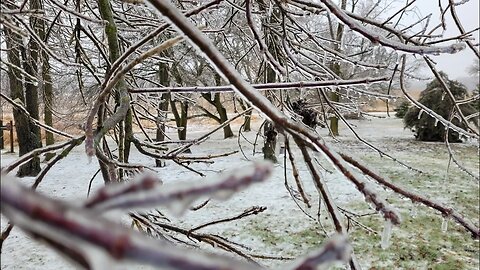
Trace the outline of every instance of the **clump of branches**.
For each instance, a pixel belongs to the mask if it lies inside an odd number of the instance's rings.
[[[129,229],[100,216],[106,212],[117,209],[128,210],[163,205],[180,212],[184,211],[196,200],[205,196],[212,198],[226,199],[237,191],[267,178],[271,171],[271,165],[259,163],[248,170],[224,176],[214,181],[208,181],[193,187],[164,187],[157,178],[147,175],[128,183],[107,186],[99,191],[83,204],[74,205],[46,197],[18,184],[14,178],[4,177],[1,182],[1,212],[26,232],[38,240],[43,242],[84,268],[95,269],[105,260],[112,260],[119,264],[123,261],[129,261],[172,269],[230,269],[234,270],[247,269],[263,269],[258,264],[238,261],[224,257],[178,247],[167,240],[155,239]],[[348,259],[351,250],[345,236],[335,236],[321,249],[299,260],[285,269],[314,269],[319,266],[335,261]],[[137,220],[142,220],[137,213],[131,215]],[[192,238],[196,235],[192,232]]]

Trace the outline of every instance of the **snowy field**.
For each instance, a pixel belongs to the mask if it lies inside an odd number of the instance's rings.
[[[319,154],[318,159],[326,170],[324,176],[337,205],[354,213],[354,219],[363,225],[350,225],[350,235],[354,242],[354,248],[360,262],[365,269],[479,269],[479,242],[472,240],[463,228],[450,221],[446,233],[441,230],[442,216],[430,209],[415,204],[379,187],[380,194],[401,211],[403,222],[399,228],[394,228],[391,246],[386,250],[380,249],[380,235],[383,228],[382,218],[370,209],[354,186],[337,172]],[[300,176],[314,206],[304,212],[315,218],[310,218],[300,210],[285,187],[283,155],[279,155],[279,160],[270,179],[241,192],[225,202],[212,201],[198,211],[188,211],[184,216],[177,218],[166,210],[161,209],[177,227],[189,229],[214,220],[236,216],[252,206],[263,206],[267,209],[261,213],[243,219],[202,228],[197,232],[218,234],[245,246],[245,251],[251,254],[291,258],[299,256],[321,245],[325,237],[323,230],[332,231],[327,214],[320,210],[320,224],[317,220],[318,195],[306,168],[301,162],[301,155],[298,149],[293,150],[299,165]],[[443,143],[422,143],[414,141],[411,131],[403,129],[401,120],[394,118],[369,118],[365,120],[350,120],[358,134],[378,147],[411,166],[423,170],[425,174],[418,174],[380,155],[361,143],[343,126],[337,140],[324,136],[331,146],[362,160],[372,168],[398,184],[418,191],[442,202],[452,205],[478,226],[479,209],[479,191],[478,182],[460,171],[452,164],[448,170],[448,153]],[[96,162],[88,163],[83,146],[74,149],[68,157],[58,163],[48,174],[38,188],[39,192],[69,201],[78,201],[86,198],[89,181],[99,167]],[[2,246],[1,269],[73,269],[71,265],[54,252],[36,242],[16,228]],[[251,161],[262,160],[260,152],[252,156],[253,146],[241,137],[240,142],[247,159],[240,153],[216,159],[214,164],[194,163],[191,167],[209,176],[248,165]],[[131,163],[140,163],[155,169],[165,185],[181,182],[201,181],[201,177],[169,161],[166,167],[154,168],[154,160],[141,155],[134,150],[131,155]],[[209,140],[192,148],[192,155],[222,154],[238,148],[238,124],[233,124],[235,138],[223,140],[221,131],[214,134]],[[477,147],[472,143],[453,145],[456,154],[468,169],[478,172]],[[197,124],[189,125],[188,136],[192,139],[202,135],[210,128]],[[259,259],[260,263],[267,266],[279,266],[289,261]],[[1,165],[5,166],[17,158],[14,154],[2,153]],[[256,129],[260,123],[255,121],[252,132],[244,133],[249,141],[255,141]],[[93,181],[92,192],[104,185],[100,173]],[[295,187],[290,165],[287,159],[288,185]],[[2,217],[1,225],[3,231],[8,221]],[[223,253],[206,245],[200,245],[206,249]],[[24,178],[22,182],[31,185],[32,179]],[[326,135],[326,129],[317,129],[320,134]],[[171,137],[176,138],[172,131]]]

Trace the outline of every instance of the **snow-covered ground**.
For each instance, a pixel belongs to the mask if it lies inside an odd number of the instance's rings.
[[[191,228],[213,220],[235,216],[251,206],[265,206],[267,210],[258,215],[235,221],[206,227],[198,232],[220,234],[231,240],[251,248],[250,252],[255,254],[294,257],[309,251],[316,246],[321,246],[323,238],[318,222],[310,219],[302,212],[291,198],[284,184],[284,174],[283,155],[280,155],[272,176],[266,182],[255,185],[235,195],[226,202],[211,201],[199,211],[189,211],[179,218],[173,217],[168,211],[164,211],[175,224],[183,228]],[[97,162],[88,163],[83,146],[78,146],[65,159],[60,161],[48,174],[38,188],[38,191],[53,197],[71,201],[85,200],[89,181],[98,169]],[[65,261],[57,254],[15,228],[3,245],[1,260],[1,269],[72,269],[72,265]],[[359,135],[394,154],[399,150],[401,157],[406,157],[412,166],[416,165],[415,157],[404,154],[414,142],[412,133],[408,130],[404,130],[400,119],[390,118],[370,118],[366,120],[355,120],[351,121]],[[261,152],[252,156],[253,146],[241,137],[240,142],[248,160],[240,153],[216,159],[214,164],[195,163],[190,166],[208,176],[246,166],[252,161],[262,160]],[[328,187],[337,204],[343,206],[362,204],[363,200],[361,195],[349,181],[336,172],[318,156],[319,161],[332,173],[324,173]],[[167,166],[162,168],[154,168],[155,161],[132,150],[130,162],[143,164],[155,169],[166,186],[179,182],[202,181],[202,178],[167,160]],[[193,156],[224,153],[238,149],[238,137],[222,140],[223,132],[219,131],[205,142],[191,148]],[[355,156],[363,156],[367,153],[373,153],[370,149],[355,141],[354,135],[347,131],[346,127],[342,127],[342,136],[338,137],[339,142],[325,136],[327,141],[333,146]],[[317,204],[318,195],[305,166],[299,164],[299,172],[312,203]],[[196,138],[202,135],[210,128],[204,124],[190,124],[188,134],[189,138]],[[17,158],[14,154],[2,153],[1,165],[5,166]],[[92,192],[104,185],[100,173],[93,181]],[[286,168],[290,187],[295,187],[288,159]],[[371,265],[372,261],[368,254],[359,255],[364,264]],[[260,262],[268,266],[286,263],[273,260]],[[318,207],[305,210],[313,217],[317,217]],[[243,133],[250,141],[254,141],[256,132]],[[301,154],[296,148],[294,151],[297,161],[301,161]],[[32,183],[32,178],[23,178],[22,182],[28,185]],[[1,224],[3,231],[8,221],[2,217]],[[326,135],[326,129],[318,129],[320,134]],[[255,120],[253,131],[261,123]],[[399,167],[400,165],[388,163],[389,167]],[[238,132],[239,125],[235,124],[232,128]],[[261,151],[261,138],[256,150]],[[474,261],[472,267],[478,266],[478,261]],[[374,247],[380,243],[368,243]],[[171,131],[171,137],[175,139],[175,134]],[[322,218],[327,218],[324,212]],[[317,230],[312,235],[311,230]],[[327,224],[328,220],[322,223]]]

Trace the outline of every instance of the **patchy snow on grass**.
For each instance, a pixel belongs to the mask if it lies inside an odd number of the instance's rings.
[[[266,181],[239,192],[226,201],[212,200],[198,211],[187,211],[182,217],[176,217],[164,209],[158,208],[177,226],[187,229],[215,220],[238,215],[251,206],[265,206],[266,210],[260,214],[231,222],[222,223],[202,228],[197,232],[221,235],[248,248],[244,250],[252,254],[294,258],[322,245],[325,238],[322,227],[332,233],[329,217],[322,209],[317,217],[319,196],[307,169],[302,162],[300,150],[294,148],[293,152],[298,163],[298,170],[306,192],[313,206],[309,209],[298,199],[299,204],[311,218],[301,211],[285,187],[285,170],[288,177],[288,184],[295,194],[296,187],[288,157],[285,168],[283,155],[279,155],[279,163],[275,165],[272,176]],[[431,250],[433,245],[442,245],[441,219],[430,221],[429,216],[437,217],[432,210],[416,206],[416,217],[424,223],[418,224],[410,214],[412,204],[378,186],[376,190],[406,216],[406,229],[393,228],[389,249],[381,250],[381,235],[384,223],[379,215],[368,215],[355,219],[379,234],[369,233],[353,224],[351,233],[360,262],[366,267],[407,268],[424,268],[434,263],[449,263],[469,269],[478,268],[477,252],[465,252],[465,245],[474,250],[477,244],[465,237],[466,233],[451,221],[447,229],[454,232],[448,247]],[[453,168],[450,173],[455,182],[448,182],[452,194],[445,191],[447,183],[441,182],[435,177],[420,176],[390,160],[381,157],[372,149],[357,141],[354,135],[341,125],[341,135],[335,140],[327,136],[325,128],[317,130],[332,146],[360,158],[376,170],[402,185],[427,192],[459,207],[459,211],[466,210],[470,217],[478,216],[474,200],[478,198],[478,184]],[[350,120],[358,135],[412,166],[424,169],[434,176],[443,175],[448,161],[443,144],[427,144],[414,141],[411,131],[403,129],[401,119],[369,117],[365,120]],[[89,181],[99,168],[96,162],[88,163],[83,146],[78,146],[49,172],[38,188],[39,192],[55,198],[75,202],[86,200]],[[242,137],[223,139],[221,129],[203,143],[191,147],[192,156],[226,153],[238,149],[238,140],[247,159],[241,152],[216,159],[214,163],[191,163],[190,167],[209,176],[246,166],[253,161],[263,160],[261,149],[263,141],[258,138],[254,156],[253,147]],[[45,246],[36,242],[16,227],[2,246],[1,269],[71,269],[73,266]],[[373,213],[353,184],[317,155],[318,160],[324,167],[324,178],[331,194],[338,206],[360,213]],[[154,159],[141,155],[133,147],[129,162],[139,163],[154,169],[165,185],[203,181],[203,178],[167,160],[166,167],[154,168]],[[409,242],[413,235],[421,243],[424,236],[414,228],[434,224],[427,232],[436,237],[430,243],[412,246],[412,250],[427,253],[423,255],[399,254],[398,249],[407,248],[401,241]],[[468,153],[474,153],[476,148],[471,145],[454,145],[461,156],[466,157],[467,167],[478,170],[478,162],[471,159]],[[211,126],[193,123],[189,125],[188,137],[193,140],[204,134]],[[16,154],[2,153],[1,165],[5,166],[17,158]],[[92,182],[92,192],[104,185],[100,173]],[[274,260],[259,260],[265,266],[276,266],[289,262]],[[256,140],[256,131],[242,134],[252,143]],[[446,252],[456,252],[462,264],[447,256]],[[33,178],[27,177],[20,180],[27,185],[32,184]],[[201,245],[205,250],[226,253],[206,245]],[[7,226],[8,220],[2,217],[1,224],[2,230]],[[457,192],[466,188],[470,189],[461,197]],[[171,138],[177,137],[173,129],[167,132]],[[253,130],[259,127],[261,121],[255,121]],[[128,219],[122,218],[124,225],[130,226]],[[439,188],[438,193],[429,189],[433,186]],[[237,123],[231,128],[237,132],[239,127]],[[413,263],[402,264],[403,260]]]

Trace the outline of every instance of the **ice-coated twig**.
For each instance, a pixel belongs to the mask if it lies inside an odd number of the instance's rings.
[[[398,211],[389,204],[375,192],[375,190],[367,183],[361,179],[351,171],[347,164],[345,163],[340,155],[330,149],[326,144],[317,141],[313,144],[325,155],[328,160],[332,162],[335,167],[350,181],[354,184],[359,191],[363,194],[365,199],[367,203],[372,203],[375,209],[381,213],[384,218],[391,221],[393,225],[398,225],[402,222]],[[299,145],[300,140],[295,140]]]
[[[1,169],[2,174],[7,174],[20,165],[26,162],[32,158],[41,154],[52,151],[60,149],[68,145],[82,142],[84,140],[85,136],[80,136],[82,137],[75,138],[60,144],[51,145],[40,148],[35,149],[29,152],[18,158],[18,159],[6,166]]]
[[[112,64],[110,73],[106,75],[105,85],[108,81],[110,76],[112,76],[125,60],[138,49],[154,38],[168,28],[170,25],[169,23],[165,23],[154,30],[140,40],[136,43],[128,47],[124,53]],[[185,16],[188,17],[199,13],[202,11],[217,5],[223,1],[221,0],[213,0],[202,5],[198,7],[192,9],[185,13]]]
[[[406,44],[388,39],[369,29],[365,27],[361,24],[354,20],[349,16],[331,0],[320,0],[340,21],[346,25],[352,30],[360,34],[370,40],[374,44],[380,44],[386,47],[389,47],[399,51],[421,54],[435,54],[448,53],[453,54],[465,49],[466,45],[463,43],[458,43],[443,47],[430,46],[412,45]]]
[[[329,191],[327,186],[321,177],[320,173],[317,168],[314,164],[305,144],[305,141],[297,135],[292,134],[294,139],[301,151],[305,162],[312,176],[315,185],[317,190],[323,201],[329,214],[332,219],[335,229],[338,234],[347,234],[346,230],[337,207]],[[349,264],[352,269],[361,269],[354,255],[352,250],[350,259]]]
[[[198,241],[229,252],[234,253],[246,259],[256,265],[259,264],[252,259],[255,258],[259,258],[281,260],[287,260],[292,258],[286,257],[280,257],[262,254],[253,254],[249,252],[245,252],[236,246],[243,248],[244,249],[252,250],[243,245],[233,242],[225,238],[218,235],[213,234],[209,234],[199,233],[198,232],[185,229],[171,223],[165,223],[154,221],[146,220],[139,216],[135,214],[131,214],[132,218],[136,219],[148,226],[152,226],[151,228],[156,231],[166,230],[177,233],[183,235],[187,237],[191,240],[193,239]],[[175,240],[188,245],[191,245],[191,243],[183,241],[175,237],[174,238]],[[159,232],[162,234],[164,232]]]
[[[349,239],[343,235],[334,235],[320,250],[312,252],[305,257],[298,260],[292,266],[284,268],[284,270],[312,270],[319,269],[319,267],[324,267],[320,269],[325,269],[331,263],[338,261],[343,261],[345,262],[349,260],[351,253],[351,247],[347,240]]]
[[[254,109],[253,108],[249,108],[241,112],[236,115],[210,131],[196,139],[183,145],[179,148],[174,149],[167,153],[168,156],[175,156],[180,154],[184,152],[189,148],[194,145],[204,141],[205,140],[212,134],[221,129],[232,122],[237,119],[241,116],[250,112]]]
[[[465,30],[463,26],[458,17],[456,10],[456,4],[453,0],[449,0],[449,8],[451,12],[452,17],[459,31],[462,35],[466,34]],[[480,53],[478,48],[478,44],[477,47],[472,41],[468,40],[466,40],[466,42],[469,47],[473,52],[476,56],[478,58],[480,58]],[[464,2],[466,1],[461,1]]]
[[[105,211],[113,209],[128,209],[141,208],[165,205],[175,212],[180,213],[187,209],[194,200],[206,196],[222,200],[226,199],[238,191],[243,189],[252,184],[265,180],[270,174],[273,166],[267,162],[260,162],[250,167],[242,169],[230,174],[222,176],[215,181],[199,182],[192,183],[184,186],[179,185],[171,186],[163,186],[159,188],[149,189],[148,190],[140,189],[130,192],[116,195],[108,200],[96,203],[91,207],[96,211]]]
[[[1,179],[1,209],[3,214],[19,227],[38,236],[48,239],[55,243],[68,243],[69,250],[56,249],[60,252],[79,263],[79,258],[74,256],[80,256],[81,260],[88,261],[90,265],[99,259],[86,255],[94,246],[107,254],[108,258],[119,261],[129,260],[164,268],[184,270],[197,269],[222,269],[251,270],[260,269],[260,267],[244,262],[239,262],[219,255],[203,253],[193,250],[182,249],[163,240],[155,239],[133,231],[119,224],[114,223],[99,216],[90,210],[69,205],[59,201],[53,200],[19,185],[15,179]]]
[[[287,82],[254,84],[250,85],[255,89],[260,91],[267,90],[286,90],[290,89],[297,90],[298,88],[305,89],[313,89],[325,87],[342,86],[349,86],[367,84],[387,81],[391,78],[387,76],[381,76],[379,77],[370,77],[350,79],[338,79],[332,80],[310,81]],[[197,93],[234,92],[235,85],[227,85],[225,86],[205,86],[169,87],[136,88],[129,89],[130,94],[131,93]],[[394,99],[399,97],[375,93],[370,93],[373,95],[384,98]]]
[[[180,248],[164,240],[152,238],[135,232],[121,225],[103,218],[87,208],[83,208],[48,198],[18,184],[14,178],[2,179],[1,186],[1,207],[2,213],[18,226],[38,240],[44,241],[58,252],[68,257],[84,268],[89,268],[97,266],[101,260],[116,262],[128,260],[170,269],[241,270],[249,270],[264,269],[257,265],[238,261],[217,255],[204,253],[189,249]],[[291,266],[284,268],[295,270],[315,269],[330,262],[348,260],[351,253],[345,236],[335,236],[321,249],[299,260]],[[197,235],[202,240],[208,242],[214,239]],[[259,255],[271,259],[285,259],[275,257]],[[97,250],[98,254],[92,257],[92,249]],[[183,231],[186,235],[192,233],[189,231]],[[219,243],[224,242],[219,237]]]
[[[382,150],[370,142],[366,140],[361,136],[358,133],[352,125],[345,118],[328,98],[325,92],[321,89],[317,90],[320,92],[326,102],[331,108],[335,114],[346,126],[354,135],[358,140],[366,145],[370,148],[377,152],[382,156],[384,156],[401,165],[411,170],[415,171],[419,173],[423,173],[422,171],[416,168],[409,165],[393,156],[387,152]]]
[[[282,66],[280,64],[270,52],[265,42],[264,42],[254,24],[251,9],[251,2],[250,0],[246,0],[245,2],[246,8],[246,16],[248,25],[253,35],[259,46],[261,51],[266,57],[267,62],[268,62],[275,71],[283,75],[286,75],[286,69]]]
[[[294,156],[290,147],[289,140],[286,136],[285,141],[285,147],[288,153],[289,160],[292,167],[292,172],[298,191],[300,194],[303,201],[307,207],[307,208],[311,208],[311,203],[310,205],[309,199],[306,193],[305,192],[302,182],[300,178],[298,169],[297,169]]]
[[[429,57],[423,56],[424,60],[427,64],[437,80],[440,84],[443,89],[443,91],[447,94],[451,101],[459,117],[459,118],[470,131],[471,133],[476,134],[478,139],[478,131],[476,131],[474,127],[472,127],[468,121],[467,121],[452,92],[442,76],[436,69],[432,61]]]
[[[476,175],[465,167],[457,160],[456,156],[453,151],[453,148],[452,150],[448,137],[449,139],[449,132],[450,132],[448,128],[446,128],[445,131],[445,142],[449,155],[450,159],[456,164],[459,169],[473,178],[478,181],[480,181],[480,176],[478,175]],[[454,115],[454,111],[453,110],[450,114],[449,121],[452,121],[452,119]]]
[[[242,213],[230,218],[225,218],[218,220],[212,221],[195,227],[190,230],[189,233],[196,231],[209,226],[225,222],[227,222],[240,219],[252,215],[256,215],[266,210],[267,208],[268,207],[260,206],[253,206],[244,210]]]
[[[37,126],[42,128],[50,132],[73,140],[74,136],[56,129],[50,126],[40,122],[40,121],[30,116],[30,114],[25,107],[20,104],[19,104],[7,96],[3,93],[0,92],[0,96],[26,116],[28,117],[29,121],[30,121]]]
[[[133,193],[141,191],[147,191],[155,188],[163,184],[163,182],[155,176],[151,174],[143,174],[139,179],[124,183],[113,183],[109,185],[103,187],[99,190],[91,197],[87,201],[84,205],[87,208],[92,208],[101,203],[105,203],[105,202],[126,194]]]

